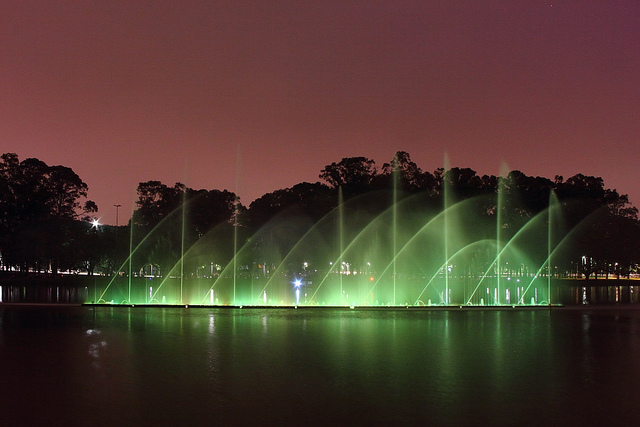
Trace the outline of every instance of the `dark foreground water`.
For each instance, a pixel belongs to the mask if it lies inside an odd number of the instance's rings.
[[[640,310],[634,308],[468,311],[394,311],[282,309],[220,309],[0,306],[0,425],[150,425],[221,425],[242,424],[265,425],[544,425],[638,425],[640,421]]]

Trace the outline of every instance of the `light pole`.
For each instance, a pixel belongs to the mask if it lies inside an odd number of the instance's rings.
[[[117,232],[118,223],[119,211],[119,207],[121,207],[121,204],[114,204],[114,207],[116,207],[116,234]]]
[[[115,239],[116,249],[117,251],[118,237],[118,229],[119,211],[119,207],[121,207],[121,204],[115,204],[112,206],[116,207],[116,213],[115,232]]]

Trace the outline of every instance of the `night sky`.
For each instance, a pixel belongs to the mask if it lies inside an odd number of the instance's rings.
[[[380,167],[402,149],[423,169],[430,171],[442,166],[447,152],[451,166],[470,167],[482,175],[516,168],[528,175],[567,178],[577,173],[604,177],[605,185],[628,195],[637,207],[640,199],[640,0],[513,1],[298,0],[232,1],[1,0],[0,5],[0,150],[73,168],[89,187],[89,198],[97,202],[102,222],[115,223],[115,204],[121,204],[120,223],[130,215],[138,182],[157,179],[171,186],[178,180],[193,188],[236,191],[244,205],[266,193],[304,181],[316,182],[323,166],[349,156],[372,157]]]

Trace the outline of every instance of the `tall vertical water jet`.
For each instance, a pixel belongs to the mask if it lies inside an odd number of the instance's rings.
[[[551,278],[552,274],[551,257],[552,235],[552,209],[553,197],[555,194],[553,190],[550,192],[548,214],[547,237],[547,301],[550,306],[551,304]]]
[[[133,237],[134,217],[135,211],[133,211],[130,221],[129,234],[130,232],[129,247],[128,280],[128,302],[131,303],[131,291],[132,269],[133,245]]]
[[[554,190],[551,190],[549,197],[548,218],[547,239],[547,266],[548,270],[547,285],[547,300],[549,305],[551,305],[551,280],[553,275],[552,264],[552,255],[555,248],[553,240],[554,235],[558,236],[559,232],[558,227],[560,221],[556,216],[560,216],[560,203]]]
[[[449,209],[451,205],[451,194],[452,189],[449,180],[451,179],[450,166],[448,154],[445,153],[444,164],[444,168],[442,180],[443,201],[444,227],[443,233],[444,237],[443,239],[444,249],[444,265],[445,285],[444,304],[449,305],[449,268],[448,264],[449,256],[449,240],[450,236],[449,223]]]
[[[234,211],[233,234],[233,303],[236,304],[236,299],[237,277],[237,251],[238,229],[238,197],[236,196],[234,203]]]
[[[184,286],[184,265],[185,243],[185,234],[186,212],[186,187],[183,191],[182,205],[181,238],[181,245],[180,268],[180,304],[184,304],[183,292]]]
[[[506,197],[506,190],[505,181],[509,173],[507,165],[503,161],[497,182],[496,205],[496,263],[495,267],[496,277],[496,299],[494,302],[495,305],[501,305],[501,259],[502,245],[503,217],[505,206],[504,201],[504,197]]]
[[[233,299],[233,303],[236,304],[237,274],[237,251],[238,229],[238,212],[239,198],[237,195],[239,186],[241,159],[241,146],[237,146],[236,150],[235,187],[234,213],[233,232]]]
[[[393,284],[393,306],[397,305],[396,299],[397,261],[397,244],[398,202],[398,183],[400,179],[400,172],[398,166],[397,152],[394,156],[394,163],[392,171],[393,186],[392,205],[392,240]]]
[[[338,189],[338,248],[339,252],[337,272],[338,271],[340,288],[339,301],[344,304],[343,274],[342,269],[344,246],[344,203],[342,185]]]
[[[500,269],[501,261],[500,256],[502,247],[501,242],[501,237],[503,209],[504,178],[501,173],[498,177],[497,185],[496,202],[496,261],[495,265],[496,283],[496,301],[494,301],[495,305],[500,305],[500,285],[501,267]]]

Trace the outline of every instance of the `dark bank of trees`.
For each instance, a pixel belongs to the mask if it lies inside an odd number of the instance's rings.
[[[179,183],[170,186],[157,181],[139,183],[137,207],[129,224],[120,227],[94,226],[89,222],[98,207],[86,200],[88,187],[71,169],[61,166],[50,166],[36,159],[19,160],[14,153],[3,154],[0,166],[0,253],[2,270],[17,272],[56,272],[64,270],[113,274],[122,269],[132,248],[140,247],[131,263],[132,274],[170,274],[181,254],[192,250],[188,265],[180,265],[180,274],[195,274],[209,262],[211,254],[197,248],[217,248],[216,258],[228,262],[239,247],[247,246],[250,250],[286,253],[307,231],[341,203],[348,201],[355,221],[359,212],[368,212],[367,219],[409,196],[419,196],[423,211],[437,212],[460,201],[472,199],[478,214],[489,222],[499,220],[505,237],[554,203],[562,207],[562,226],[568,230],[580,228],[575,245],[565,253],[566,265],[562,267],[588,276],[607,275],[627,276],[636,271],[640,262],[640,228],[637,209],[630,204],[627,196],[605,186],[601,178],[579,174],[566,179],[560,176],[549,178],[528,176],[519,171],[512,171],[505,177],[478,174],[470,168],[437,169],[433,172],[423,171],[406,152],[398,152],[390,161],[378,167],[374,161],[365,157],[349,157],[325,166],[319,173],[320,182],[302,183],[266,194],[245,207],[234,193],[224,190],[196,190]],[[279,224],[270,235],[276,234],[280,247],[272,248],[273,240],[258,233],[267,224]],[[204,241],[218,242],[214,245],[197,245]]]
[[[90,247],[91,236],[87,231],[87,223],[81,219],[97,211],[97,206],[92,201],[79,202],[87,196],[87,186],[72,169],[62,166],[50,166],[39,160],[31,158],[20,161],[16,154],[8,153],[1,156],[0,169],[0,252],[3,270],[12,269],[23,271],[45,271],[54,272],[74,268],[92,257],[85,248]]]

